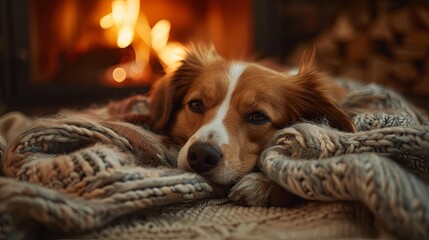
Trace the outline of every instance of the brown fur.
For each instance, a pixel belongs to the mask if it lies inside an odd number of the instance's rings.
[[[254,169],[258,157],[266,144],[276,131],[294,123],[305,120],[312,121],[327,120],[331,126],[344,131],[355,131],[355,127],[348,116],[344,113],[331,96],[331,85],[326,82],[325,75],[315,69],[315,49],[304,53],[301,61],[299,75],[291,76],[254,64],[248,63],[233,92],[227,115],[223,121],[229,136],[229,143],[220,146],[224,158],[220,164],[206,175],[214,181],[220,183],[227,183],[234,182]],[[152,107],[151,123],[156,131],[165,131],[169,134],[179,143],[183,145],[188,141],[195,141],[192,137],[201,127],[212,121],[220,104],[226,96],[228,83],[228,69],[232,62],[226,61],[216,54],[213,47],[204,48],[194,47],[188,54],[182,65],[172,76],[162,79],[155,87],[151,95]],[[264,124],[256,125],[245,121],[245,115],[257,110],[264,112],[271,121]],[[204,102],[206,110],[203,114],[196,114],[187,109],[187,103],[194,99],[200,99]],[[186,163],[186,156],[179,155],[179,167],[191,170]],[[217,139],[208,137],[204,141],[208,143],[215,143]],[[222,171],[229,172],[231,176],[222,175]]]

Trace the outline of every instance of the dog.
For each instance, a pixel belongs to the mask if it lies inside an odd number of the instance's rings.
[[[238,182],[245,175],[254,171],[256,166],[258,157],[272,136],[278,130],[300,121],[309,121],[314,122],[323,121],[328,122],[331,127],[344,131],[353,132],[355,128],[350,118],[338,105],[335,98],[338,94],[332,84],[327,81],[327,76],[315,68],[315,48],[308,50],[302,56],[297,74],[287,74],[273,70],[256,63],[225,60],[216,51],[212,45],[196,45],[191,46],[180,66],[172,74],[161,79],[155,84],[149,95],[151,103],[151,125],[155,131],[167,134],[182,146],[177,159],[178,168],[197,173],[220,185],[231,185]]]

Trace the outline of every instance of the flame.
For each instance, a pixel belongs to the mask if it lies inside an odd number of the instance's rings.
[[[176,64],[180,62],[184,58],[185,54],[185,50],[183,46],[180,43],[176,42],[171,42],[166,45],[158,54],[162,62],[165,64],[169,67],[166,71],[170,71],[176,68],[177,66]]]
[[[113,26],[114,25],[114,21],[112,15],[112,14],[108,13],[110,14],[105,15],[104,17],[100,19],[100,25],[103,29],[107,29]]]
[[[112,3],[111,7],[112,9],[112,18],[115,25],[120,26],[123,22],[126,11],[126,2],[124,2],[128,0],[114,0]]]
[[[185,49],[180,43],[176,42],[168,42],[171,28],[171,23],[167,20],[160,20],[155,24],[151,30],[151,45],[154,50],[157,54],[161,61],[166,67],[166,71],[170,71],[174,67],[175,63],[177,63],[182,60],[185,53]]]
[[[124,26],[126,27],[123,27],[119,30],[117,42],[118,47],[123,48],[124,48],[130,45],[132,41],[134,36],[134,32],[132,28],[128,26]]]
[[[106,15],[100,19],[100,25],[103,29],[107,29],[116,26],[118,32],[117,43],[118,47],[123,48],[129,46],[132,42],[134,38],[134,30],[136,26],[139,14],[140,6],[140,0],[113,0],[111,6],[112,12]]]
[[[167,20],[163,19],[159,21],[151,28],[145,15],[140,13],[140,0],[113,0],[111,5],[112,11],[100,19],[100,28],[107,29],[114,27],[117,29],[117,46],[121,48],[132,46],[135,52],[135,61],[121,66],[117,65],[111,73],[113,79],[117,82],[121,82],[128,78],[137,79],[142,76],[145,68],[148,64],[151,50],[153,51],[163,65],[166,72],[174,70],[178,62],[183,59],[185,49],[179,42],[169,42],[169,38],[171,29],[171,23]],[[135,39],[136,32],[138,39]]]
[[[151,30],[151,35],[152,41],[151,39],[152,48],[157,52],[162,51],[162,50],[167,44],[170,32],[171,27],[171,23],[167,20],[160,20],[155,24]]]

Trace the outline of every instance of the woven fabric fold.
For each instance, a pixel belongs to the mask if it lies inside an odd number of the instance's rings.
[[[4,154],[4,174],[10,178],[0,177],[0,213],[11,221],[30,220],[51,228],[66,232],[81,232],[95,229],[125,214],[145,209],[198,199],[222,197],[222,191],[219,191],[203,178],[193,173],[188,173],[172,167],[178,152],[178,147],[168,142],[165,138],[126,122],[97,120],[82,116],[78,117],[59,116],[55,118],[39,119],[9,144]]]
[[[292,127],[280,131],[272,142],[261,156],[260,165],[261,170],[271,179],[289,191],[305,199],[328,201],[346,200],[362,202],[374,213],[375,217],[386,223],[387,227],[398,234],[403,238],[424,239],[429,236],[429,186],[415,175],[426,175],[429,171],[429,127],[409,128],[389,128],[355,134],[341,133],[331,129],[308,124],[298,124]],[[384,156],[401,156],[403,152],[412,152],[422,157],[420,162],[406,162],[411,159],[398,160],[403,166]],[[404,166],[417,174],[410,174]]]
[[[243,207],[226,198],[229,188],[215,185],[198,175],[177,169],[176,160],[179,149],[169,138],[155,134],[147,129],[148,100],[142,96],[134,96],[99,108],[80,111],[65,111],[60,115],[31,120],[18,113],[0,118],[0,161],[2,169],[0,179],[0,238],[50,238],[54,237],[75,238],[216,239],[312,239],[393,237],[420,239],[427,239],[429,226],[429,129],[426,116],[396,93],[376,85],[351,84],[342,82],[352,93],[342,105],[353,117],[358,133],[339,132],[324,125],[300,123],[278,131],[260,157],[258,167],[269,181],[274,181],[288,191],[309,201],[291,208]]]

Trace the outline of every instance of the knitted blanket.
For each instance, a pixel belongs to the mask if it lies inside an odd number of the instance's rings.
[[[426,116],[409,104],[400,95],[376,85],[363,85],[347,82],[341,82],[353,92],[341,105],[352,115],[359,132],[355,133],[340,132],[323,125],[300,123],[281,130],[274,136],[260,157],[258,165],[261,172],[249,174],[232,189],[214,185],[199,175],[177,169],[175,160],[179,149],[169,138],[149,132],[147,124],[148,104],[146,97],[134,96],[102,107],[73,112],[69,111],[45,118],[31,119],[19,113],[10,113],[0,118],[0,238],[27,239],[61,238],[158,239],[293,239],[376,238],[429,239],[429,128]],[[288,191],[307,200],[291,208],[243,206],[239,204],[257,193],[252,186],[262,180],[274,182]]]

